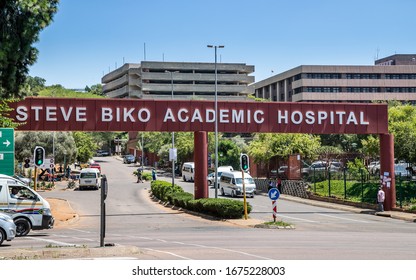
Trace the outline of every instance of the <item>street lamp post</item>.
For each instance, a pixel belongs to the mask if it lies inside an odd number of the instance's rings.
[[[215,62],[214,64],[215,70],[215,110],[215,159],[214,180],[215,188],[215,198],[219,197],[218,196],[218,144],[218,107],[217,78],[217,49],[220,48],[224,48],[224,46],[222,45],[207,45],[208,48],[214,48],[215,52]]]
[[[175,157],[174,150],[174,132],[172,132],[172,151],[171,155],[172,163],[172,187],[174,187],[175,173],[175,160],[174,155]],[[173,79],[173,73],[178,73],[178,71],[169,71],[167,70],[164,72],[169,73],[170,73],[171,79],[171,95],[172,101],[174,98]]]

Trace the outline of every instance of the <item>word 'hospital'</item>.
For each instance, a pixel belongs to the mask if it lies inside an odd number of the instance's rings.
[[[328,121],[330,125],[337,124],[341,125],[346,124],[365,125],[369,125],[369,122],[365,118],[364,112],[359,112],[358,118],[353,111],[349,112],[343,111],[307,111],[304,113],[300,111],[294,111],[290,113],[290,119],[289,117],[289,110],[278,110],[278,114],[277,121],[280,124],[289,124],[289,119],[291,123],[296,124],[301,124],[303,121],[307,124],[322,124]]]

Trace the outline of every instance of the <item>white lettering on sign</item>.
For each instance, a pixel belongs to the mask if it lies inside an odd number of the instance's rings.
[[[104,107],[102,108],[101,109],[101,121],[104,122],[125,122],[123,123],[131,122],[135,122],[134,114],[135,108],[115,108],[115,113],[113,109],[114,108]],[[145,108],[143,108],[137,111],[137,119],[141,122],[147,122],[150,120],[151,114],[149,110]]]
[[[46,110],[46,121],[57,121],[56,113],[56,109],[58,108],[54,107],[47,107]]]
[[[343,125],[343,124],[350,125],[370,125],[366,118],[365,113],[361,111],[357,117],[356,112],[334,111],[307,111],[304,113],[301,111],[294,111],[290,112],[290,119],[288,110],[278,110],[277,115],[277,124],[289,124],[289,118],[291,123],[299,125],[303,122],[310,125],[317,124],[323,124],[327,122],[332,125],[336,124]]]
[[[177,122],[185,123],[189,121],[193,123],[199,122],[200,123],[211,123],[215,122],[215,110],[211,109],[206,109],[205,114],[201,113],[201,109],[195,109],[191,111],[185,108],[181,108],[175,113],[172,108],[167,108],[163,120],[164,123],[169,122]],[[256,110],[252,115],[251,110],[221,109],[220,108],[218,122],[227,124],[230,123],[251,123],[252,118],[258,125],[265,122],[263,110]]]
[[[144,123],[150,122],[153,117],[150,110],[146,108],[125,107],[121,106],[117,107],[111,107],[107,105],[97,108],[98,114],[91,110],[88,110],[87,106],[77,106],[71,105],[65,106],[56,104],[47,106],[35,105],[21,105],[16,108],[16,120],[23,122],[33,121],[50,123],[53,122],[69,121],[86,122],[98,116],[98,121],[104,122],[131,123],[139,122]],[[284,125],[350,125],[355,126],[362,125],[369,126],[368,117],[365,110],[360,111],[354,110],[327,110],[319,108],[315,110],[311,108],[308,110],[293,110],[277,109],[274,114],[278,118],[272,121]],[[163,117],[163,123],[188,123],[195,124],[214,123],[216,118],[215,110],[211,108],[193,108],[184,107],[176,108],[166,107]],[[219,109],[217,118],[218,122],[225,125],[230,124],[264,124],[271,119],[263,109],[254,109],[228,108],[224,107]]]
[[[73,111],[73,107],[69,107],[67,111],[66,111],[65,107],[48,106],[44,107],[40,106],[31,106],[29,109],[25,106],[18,106],[16,109],[16,119],[23,122],[28,121],[29,117],[29,112],[33,112],[35,121],[41,121],[41,114],[44,114],[45,121],[50,122],[58,122],[58,117],[62,116],[65,121],[68,121],[72,115]],[[86,122],[87,120],[86,116],[87,112],[87,107],[76,107],[75,113],[75,117],[76,121],[82,122]],[[57,115],[59,111],[60,116]]]

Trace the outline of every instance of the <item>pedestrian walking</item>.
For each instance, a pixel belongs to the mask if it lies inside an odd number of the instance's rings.
[[[152,170],[152,180],[155,181],[156,179],[156,171],[154,167]]]
[[[268,183],[268,190],[269,192],[271,188],[274,188],[273,181],[270,179]]]
[[[378,209],[378,211],[383,212],[384,210],[384,204],[383,206],[385,199],[385,193],[380,185],[377,195]]]
[[[277,188],[279,191],[279,193],[282,193],[282,182],[280,177],[277,178],[277,184],[276,182]]]
[[[142,176],[142,168],[138,168],[137,171],[137,183],[143,183]]]

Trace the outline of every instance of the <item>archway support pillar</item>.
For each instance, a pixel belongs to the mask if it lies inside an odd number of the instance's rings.
[[[194,158],[195,168],[194,173],[195,171],[194,182],[194,198],[197,199],[204,198],[208,198],[209,196],[207,179],[208,171],[208,150],[207,131],[194,131]]]

